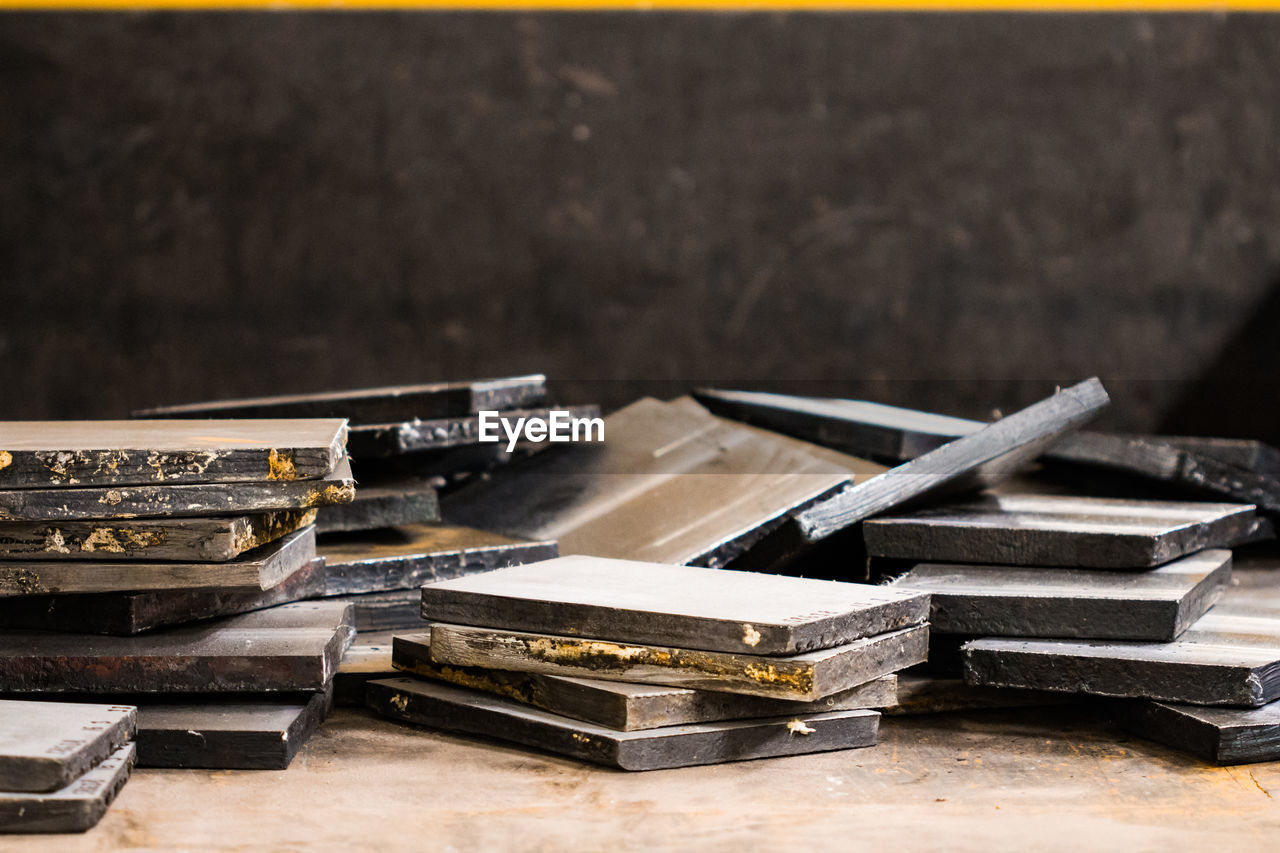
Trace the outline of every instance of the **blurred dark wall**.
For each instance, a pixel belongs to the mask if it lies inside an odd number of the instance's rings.
[[[668,395],[701,381],[870,397],[973,415],[1026,402],[1060,383],[1100,373],[1117,397],[1113,426],[1182,429],[1207,415],[1210,432],[1277,435],[1280,389],[1273,370],[1280,319],[1280,17],[1197,15],[337,14],[12,14],[0,17],[0,402],[5,417],[109,417],[139,406],[222,396],[541,371],[563,380],[561,397],[615,406],[643,392]]]

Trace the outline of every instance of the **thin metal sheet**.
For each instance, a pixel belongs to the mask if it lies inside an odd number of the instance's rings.
[[[185,418],[190,417],[342,417],[354,424],[466,415],[485,410],[497,410],[531,406],[541,403],[547,393],[543,374],[492,379],[445,382],[204,402],[154,408],[134,412],[135,417]]]
[[[293,420],[25,421],[0,421],[0,489],[143,485],[253,481],[282,481],[315,479],[330,473],[344,454],[346,423],[340,419],[301,419]]]
[[[1199,495],[1207,495],[1255,505],[1262,510],[1273,513],[1280,512],[1280,477],[1251,471],[1220,460],[1219,452],[1177,443],[1178,439],[1167,441],[1157,436],[1129,435],[1092,432],[1081,432],[1063,438],[1044,457],[1051,462],[1119,473],[1180,488]]]
[[[614,642],[671,645],[683,648],[757,655],[789,655],[842,645],[857,639],[919,625],[928,618],[928,594],[883,587],[755,573],[579,556],[569,556],[431,584],[422,588],[422,617],[434,621],[609,640]]]
[[[1123,569],[1149,568],[1206,548],[1229,547],[1251,536],[1257,519],[1252,506],[1237,504],[1126,500],[1052,495],[1018,495],[1000,494],[965,502],[924,508],[911,513],[867,519],[862,528],[868,553],[878,557],[945,562]]]
[[[326,559],[326,595],[334,596],[419,588],[426,584],[522,563],[554,558],[559,553],[555,541],[526,541],[486,531],[448,524],[423,524],[348,535],[324,537],[316,551]]]
[[[1137,573],[1060,568],[1029,568],[1000,566],[921,563],[894,581],[888,587],[930,593],[930,624],[933,632],[985,636],[1173,641],[1220,599],[1231,579],[1231,551],[1211,550],[1184,557],[1153,570]]]
[[[59,790],[48,793],[0,792],[0,833],[17,834],[84,832],[97,824],[128,779],[135,764],[136,746],[130,743],[119,748],[90,771]]]
[[[389,632],[382,632],[359,634],[343,655],[333,683],[334,703],[339,706],[365,707],[366,684],[372,680],[395,677],[401,674],[393,667],[393,635]]]
[[[132,637],[109,637],[83,634],[0,631],[0,693],[78,693],[93,694],[282,692],[323,690],[335,672],[342,654],[353,638],[349,605],[329,602],[306,602],[284,605],[211,622]]]
[[[760,392],[702,389],[692,395],[714,414],[774,431],[853,455],[896,464],[907,461],[987,426],[985,422],[953,417],[859,400],[805,397]]]
[[[1246,606],[1237,608],[1229,599],[1217,605],[1172,643],[1146,643],[1113,641],[981,639],[964,645],[964,675],[966,682],[977,685],[1052,690],[1118,698],[1143,698],[1185,704],[1259,707],[1280,698],[1280,610],[1273,608],[1262,614]]]
[[[888,675],[813,702],[798,702],[683,688],[495,670],[438,664],[430,659],[430,633],[395,636],[391,660],[397,671],[494,694],[556,714],[622,731],[631,731],[739,719],[820,713],[839,710],[880,708],[897,704],[896,675]]]
[[[245,554],[234,560],[218,563],[106,562],[0,561],[0,598],[73,593],[106,593],[144,590],[215,589],[243,591],[266,590],[279,584],[315,558],[316,552],[314,528],[310,526]]]
[[[280,583],[267,589],[246,591],[221,589],[167,590],[136,592],[40,595],[0,598],[0,624],[8,629],[69,632],[129,636],[164,627],[238,614],[322,596],[325,588],[324,559],[318,558],[305,564]]]
[[[64,788],[86,773],[131,739],[136,731],[136,709],[131,706],[18,700],[0,700],[0,791],[19,792],[49,792]]]
[[[349,451],[358,458],[399,456],[404,454],[480,445],[480,417],[472,415],[456,417],[412,420],[388,423],[364,424],[352,427],[349,439]],[[599,418],[599,406],[592,405],[567,407],[500,410],[501,417],[513,423],[522,418],[548,419],[553,411],[566,413],[573,418]],[[508,440],[504,435],[499,443],[505,446]]]
[[[171,518],[124,521],[73,521],[50,524],[37,522],[0,522],[0,561],[11,560],[103,561],[108,560],[166,560],[176,562],[227,561],[311,524],[317,515],[313,508],[264,513],[204,518]]]
[[[793,514],[803,540],[815,543],[870,517],[921,498],[987,487],[1010,477],[1066,432],[1090,420],[1110,402],[1102,385],[1095,377],[1058,392],[1041,401],[864,482],[855,483]]]
[[[549,449],[516,466],[495,471],[490,478],[461,489],[444,500],[444,517],[449,521],[531,539],[558,539],[561,552],[663,563],[724,566],[785,521],[786,514],[835,491],[852,480],[868,478],[886,470],[882,466],[762,430],[716,418],[692,400],[685,398],[667,403],[651,399],[640,400],[605,418],[605,443]]]
[[[1141,700],[1116,702],[1107,706],[1108,716],[1135,734],[1185,752],[1214,764],[1232,765],[1280,760],[1280,701],[1249,709],[1213,707]]]
[[[860,639],[841,646],[788,656],[772,656],[690,650],[663,646],[616,643],[572,637],[432,623],[430,644],[432,659],[441,664],[680,687],[800,701],[816,701],[924,661],[928,648],[928,626],[920,626]]]
[[[0,521],[40,521],[52,522],[87,519],[129,519],[180,516],[211,516],[310,508],[352,502],[356,491],[348,459],[343,457],[331,473],[314,480],[283,480],[252,482],[124,486],[119,487],[35,488],[0,490]]]
[[[425,624],[421,615],[421,593],[419,588],[401,590],[337,596],[328,600],[343,602],[352,606],[355,629],[360,634],[401,629],[422,629]]]
[[[317,511],[317,532],[322,533],[365,531],[413,524],[440,521],[440,507],[436,490],[427,478],[405,475],[397,478],[373,480],[362,476],[353,501],[349,503],[323,507]]]
[[[1064,704],[1070,701],[1070,697],[1047,691],[990,688],[968,685],[962,679],[908,672],[898,675],[898,699],[895,705],[880,709],[887,716],[911,716],[962,711],[1014,708]]]
[[[559,716],[483,693],[411,678],[394,678],[369,683],[369,705],[382,715],[447,731],[489,736],[611,767],[636,771],[690,766],[872,746],[876,742],[879,714],[865,709],[753,720],[708,723],[631,732],[622,732]]]

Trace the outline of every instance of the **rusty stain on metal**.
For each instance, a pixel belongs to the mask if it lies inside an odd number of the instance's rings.
[[[267,456],[268,470],[267,479],[274,481],[297,479],[297,471],[292,452],[282,452],[272,447]]]

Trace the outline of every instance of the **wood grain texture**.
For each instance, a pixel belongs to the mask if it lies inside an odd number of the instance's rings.
[[[798,702],[683,688],[455,666],[434,662],[430,656],[430,633],[395,636],[391,662],[397,671],[490,693],[559,715],[623,731],[632,731],[727,720],[884,707],[896,704],[896,675],[888,675],[813,702]]]
[[[280,480],[276,481],[77,488],[35,488],[0,490],[0,521],[55,521],[93,519],[126,519],[180,516],[239,515],[243,513],[312,508],[352,502],[356,490],[348,459],[344,457],[330,474],[315,480]]]
[[[1178,444],[1177,440],[1166,441],[1157,436],[1131,435],[1094,432],[1080,432],[1057,443],[1045,457],[1052,462],[1121,473],[1180,488],[1195,494],[1207,495],[1255,505],[1260,509],[1273,513],[1280,512],[1280,475],[1256,472],[1221,460],[1222,450],[1215,451],[1198,442]]]
[[[389,632],[358,634],[343,656],[334,678],[334,703],[339,706],[365,707],[366,684],[372,680],[399,676],[399,672],[394,668],[392,660],[393,648],[393,635]]]
[[[420,725],[461,733],[489,736],[607,766],[636,771],[690,766],[872,746],[876,742],[879,714],[866,709],[756,720],[708,723],[626,733],[562,717],[487,694],[409,677],[370,682],[369,705],[380,714]]]
[[[889,587],[930,593],[930,623],[932,632],[983,636],[1173,641],[1220,599],[1231,579],[1231,551],[1209,550],[1177,560],[1155,569],[1137,573],[1058,568],[1030,568],[977,565],[920,564],[891,583]]]
[[[724,566],[785,521],[786,514],[830,493],[854,479],[868,478],[886,470],[881,466],[773,433],[714,417],[689,397],[666,403],[646,397],[605,418],[605,444],[547,449],[517,466],[495,471],[489,479],[463,488],[444,499],[444,517],[449,521],[533,539],[557,539],[564,554],[579,554],[666,563]]]
[[[320,533],[361,531],[440,521],[440,507],[436,490],[426,478],[406,475],[390,480],[362,478],[352,502],[323,507],[318,510],[316,530]]]
[[[1214,607],[1173,643],[1148,643],[1109,641],[981,639],[966,644],[963,652],[965,682],[982,686],[1029,688],[1121,698],[1143,698],[1186,704],[1258,707],[1280,698],[1280,612],[1263,616],[1234,612],[1229,602]]]
[[[158,418],[210,417],[345,418],[352,424],[464,416],[483,410],[511,409],[535,405],[543,400],[546,392],[544,375],[529,375],[494,379],[444,382],[203,402],[153,408],[134,412],[135,417]]]
[[[349,438],[349,452],[358,457],[391,457],[405,454],[481,445],[479,416],[469,416],[429,419],[415,419],[391,423],[365,424],[352,427]],[[511,421],[513,429],[518,419],[528,418],[548,419],[552,411],[565,411],[573,418],[597,418],[600,414],[600,407],[592,405],[501,410],[501,416]],[[500,441],[494,443],[505,446],[509,440],[499,428]]]
[[[763,655],[785,655],[838,646],[860,638],[917,625],[927,620],[928,597],[925,593],[890,590],[883,587],[706,568],[578,556],[569,556],[430,584],[422,590],[422,616],[429,620],[634,643],[672,645],[684,648]]]
[[[318,512],[312,508],[235,516],[156,519],[125,522],[95,521],[73,521],[54,524],[22,522],[0,522],[0,560],[165,560],[181,562],[205,561],[217,562],[230,560],[248,551],[278,539],[312,523]]]
[[[0,625],[13,629],[131,636],[159,628],[243,613],[278,605],[323,596],[325,583],[323,559],[313,559],[278,584],[265,590],[177,589],[142,592],[68,594],[0,597]]]
[[[347,424],[341,419],[302,419],[298,420],[17,421],[0,421],[0,489],[256,481],[281,481],[315,479],[330,473],[344,454]]]
[[[49,792],[64,788],[96,766],[133,737],[137,726],[137,710],[132,706],[14,700],[0,700],[0,791],[17,792]]]
[[[314,528],[309,526],[232,560],[219,563],[109,562],[70,561],[66,562],[0,560],[0,598],[72,593],[98,593],[185,589],[218,589],[242,591],[265,590],[276,586],[316,558]]]
[[[943,562],[1128,569],[1150,568],[1207,548],[1229,547],[1251,537],[1257,521],[1252,505],[1088,498],[1060,495],[1019,495],[999,494],[975,500],[920,509],[912,513],[868,519],[863,526],[863,536],[869,555],[882,557]]]
[[[326,536],[316,551],[326,559],[326,595],[346,595],[420,588],[425,584],[528,562],[550,559],[559,554],[555,541],[527,541],[481,530],[449,524],[423,524],[347,535]]]
[[[772,393],[701,389],[693,393],[694,398],[714,414],[781,433],[856,456],[894,464],[905,462],[986,426],[985,422],[952,417],[860,400],[804,397]]]
[[[432,623],[430,644],[432,660],[441,664],[671,686],[800,701],[816,701],[926,660],[929,628],[921,626],[860,639],[841,646],[789,656],[769,656],[700,651],[652,645],[625,644],[560,636]]]
[[[1061,390],[1054,395],[862,483],[856,483],[793,515],[805,540],[815,543],[864,519],[928,495],[991,486],[1014,474],[1064,433],[1090,420],[1110,402],[1102,384],[1095,378]]]
[[[136,637],[109,637],[82,634],[0,631],[0,693],[83,693],[98,694],[280,692],[322,690],[331,679],[353,635],[349,606],[325,602],[304,602],[274,607],[203,624],[177,628]]]
[[[322,691],[303,697],[226,697],[192,703],[143,704],[138,707],[137,766],[144,767],[283,770],[287,768],[299,750],[316,731],[332,706],[332,691]]]
[[[1273,702],[1257,708],[1245,709],[1212,707],[1141,700],[1113,702],[1106,706],[1106,715],[1139,736],[1188,753],[1211,763],[1222,765],[1257,763],[1280,759],[1280,702]]]
[[[0,833],[60,833],[83,832],[97,824],[130,776],[136,760],[136,745],[131,743],[120,747],[91,770],[59,790],[47,793],[0,792]]]

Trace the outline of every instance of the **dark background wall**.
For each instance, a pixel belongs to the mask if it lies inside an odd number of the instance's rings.
[[[4,417],[120,416],[132,407],[222,396],[542,371],[561,381],[562,398],[618,405],[643,392],[670,395],[700,381],[862,396],[974,415],[1031,401],[1060,383],[1100,373],[1117,398],[1112,425],[1280,437],[1280,391],[1274,369],[1280,314],[1280,17],[859,14],[196,14],[0,16],[0,402]]]

